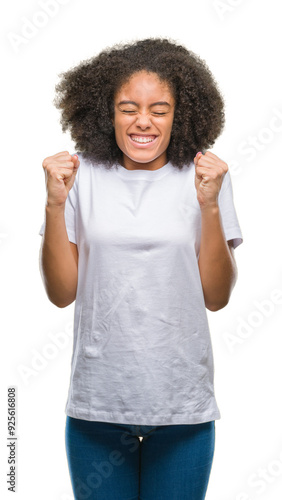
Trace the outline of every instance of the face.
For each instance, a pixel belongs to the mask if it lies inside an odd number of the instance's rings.
[[[128,169],[144,169],[155,170],[164,166],[167,162],[167,158],[166,151],[170,141],[175,105],[175,101],[167,83],[160,80],[157,74],[141,71],[133,75],[127,83],[122,86],[115,96],[114,101],[114,106],[115,112],[113,122],[117,144],[123,153],[123,166]]]

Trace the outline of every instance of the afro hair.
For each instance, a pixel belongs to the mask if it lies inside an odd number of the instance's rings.
[[[83,61],[78,65],[59,75],[62,79],[55,87],[56,95],[54,101],[55,107],[61,111],[61,123],[63,132],[69,129],[75,148],[93,163],[102,163],[108,169],[122,160],[123,154],[116,142],[112,120],[114,116],[114,97],[118,90],[136,73],[143,70],[157,74],[160,80],[168,84],[175,100],[175,109],[170,142],[167,149],[167,158],[173,166],[180,168],[190,163],[198,151],[204,151],[211,147],[223,129],[225,120],[223,99],[213,75],[204,60],[194,53],[176,42],[166,38],[151,38],[124,44],[117,44],[104,50],[96,56]]]

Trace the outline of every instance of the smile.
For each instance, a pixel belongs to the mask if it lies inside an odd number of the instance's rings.
[[[129,136],[130,140],[137,146],[145,147],[150,145],[156,141],[157,137],[158,136],[151,135],[149,136],[145,136],[132,134],[132,135]]]

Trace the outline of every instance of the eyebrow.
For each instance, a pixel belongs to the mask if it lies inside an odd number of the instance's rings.
[[[128,104],[132,104],[138,106],[138,104],[136,102],[128,100],[123,100],[118,103],[118,105]],[[161,105],[166,105],[170,107],[171,106],[168,102],[164,101],[160,101],[156,102],[150,105],[150,106]]]

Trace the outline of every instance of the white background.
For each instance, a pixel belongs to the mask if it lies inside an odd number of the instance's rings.
[[[12,498],[7,489],[7,387],[15,384],[18,392],[17,493],[19,499],[38,500],[73,500],[64,443],[65,409],[69,381],[72,340],[73,305],[61,310],[48,301],[40,276],[38,259],[41,238],[38,234],[44,216],[45,186],[42,162],[45,157],[64,150],[75,151],[69,135],[62,133],[58,112],[53,105],[54,89],[60,73],[116,43],[151,37],[170,37],[197,53],[207,62],[217,81],[226,101],[226,127],[211,151],[227,162],[231,172],[236,209],[245,242],[235,250],[239,276],[228,307],[209,315],[215,362],[215,391],[222,418],[216,422],[216,449],[206,500],[280,500],[282,491],[281,318],[282,291],[281,274],[281,161],[280,150],[282,126],[281,74],[281,18],[278,0],[221,0],[132,2],[128,0],[101,2],[70,0],[17,1],[6,2],[2,25],[2,43],[3,47],[1,121],[2,130],[1,167],[0,257],[1,267],[1,413],[0,498]]]

